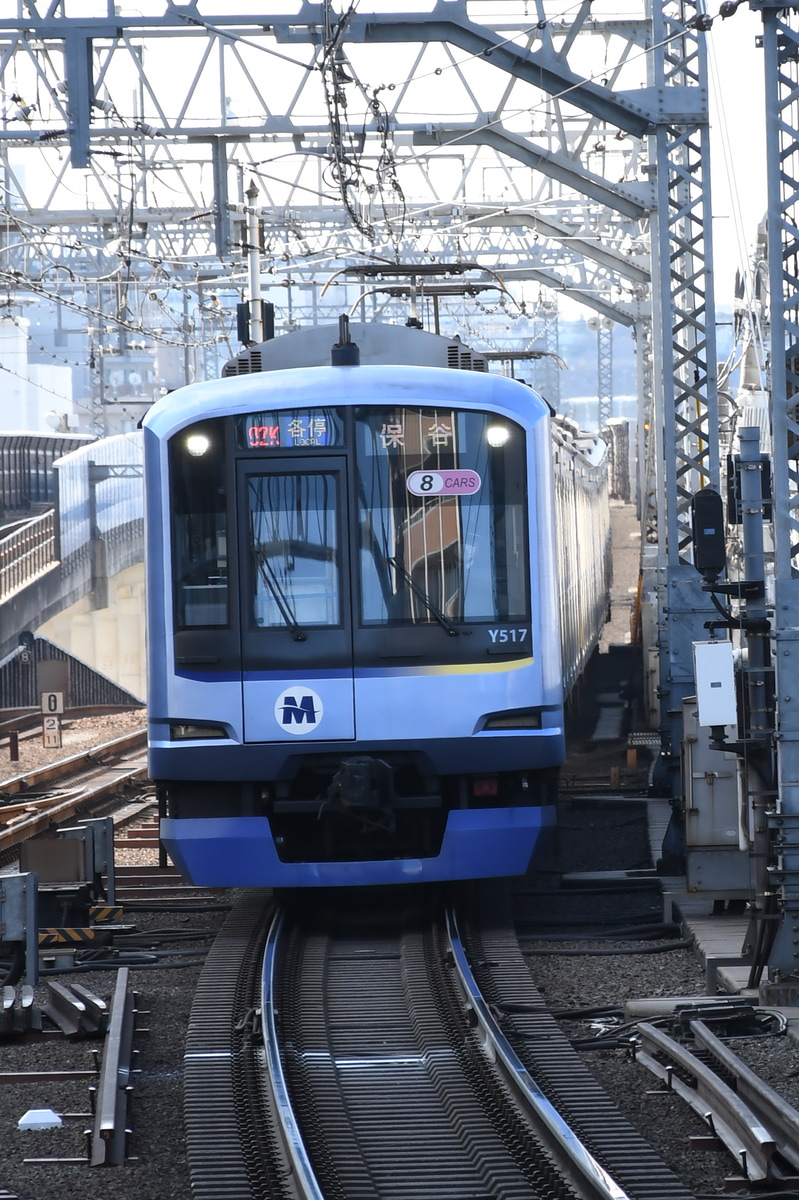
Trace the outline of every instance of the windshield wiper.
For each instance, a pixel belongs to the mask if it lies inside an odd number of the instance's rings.
[[[298,624],[287,597],[278,583],[274,570],[268,563],[266,558],[261,556],[259,560],[259,570],[264,582],[274,597],[276,604],[286,626],[292,633],[295,641],[300,642],[307,640],[307,635]]]
[[[424,590],[413,578],[403,565],[394,557],[387,556],[386,561],[394,567],[395,571],[401,575],[413,592],[417,596],[450,636],[459,636],[460,632],[437,606],[433,602]]]

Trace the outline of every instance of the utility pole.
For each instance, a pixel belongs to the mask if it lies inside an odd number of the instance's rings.
[[[245,194],[248,203],[245,209],[247,216],[247,250],[249,285],[249,333],[251,344],[257,345],[264,341],[263,316],[261,298],[260,267],[260,251],[258,217],[256,201],[260,191],[252,178]]]

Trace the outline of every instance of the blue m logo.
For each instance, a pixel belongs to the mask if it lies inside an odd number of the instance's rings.
[[[306,693],[298,704],[296,696],[286,695],[282,701],[282,724],[289,725],[296,723],[301,724],[305,722],[309,724],[316,724],[317,712],[314,706],[314,696]]]
[[[317,737],[319,726],[324,716],[324,707],[321,697],[308,686],[295,683],[280,694],[275,701],[274,716],[282,734],[302,737],[312,734]]]

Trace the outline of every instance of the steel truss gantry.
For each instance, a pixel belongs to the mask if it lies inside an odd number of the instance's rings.
[[[131,8],[102,0],[82,6],[92,14],[73,19],[62,0],[18,0],[16,17],[0,18],[0,68],[7,86],[0,123],[9,246],[3,264],[9,271],[30,269],[29,243],[58,221],[74,235],[48,247],[48,257],[84,273],[124,269],[147,285],[164,273],[187,283],[201,275],[237,279],[245,188],[251,176],[258,181],[265,251],[263,283],[288,286],[301,270],[318,275],[367,250],[407,260],[481,255],[484,265],[568,294],[615,320],[631,326],[645,310],[650,279],[646,230],[654,192],[646,173],[646,133],[664,114],[664,96],[641,84],[649,41],[649,19],[596,21],[587,2],[567,22],[549,13],[543,0],[528,17],[519,4],[487,4],[484,24],[471,20],[466,0],[441,0],[423,13],[342,14],[324,2],[257,16],[199,13],[196,3],[161,0]],[[670,87],[668,109],[676,117],[697,102],[692,88]],[[601,46],[602,75],[590,75]],[[76,178],[86,202],[75,204]]]
[[[684,836],[679,755],[682,738],[682,700],[695,692],[692,643],[707,639],[706,621],[715,614],[693,563],[691,499],[701,487],[719,488],[718,400],[712,255],[708,112],[705,106],[692,119],[663,119],[653,132],[651,160],[656,171],[656,200],[652,223],[653,321],[651,351],[653,358],[653,384],[650,435],[644,450],[644,520],[649,547],[644,559],[645,586],[656,593],[662,751],[662,781],[672,798],[673,817],[664,848],[664,863],[681,868]],[[652,5],[653,40],[662,50],[650,58],[650,81],[655,88],[681,87],[707,93],[706,24],[704,2]]]
[[[777,726],[773,742],[776,800],[768,814],[765,804],[758,807],[755,818],[763,825],[769,819],[776,837],[771,886],[779,893],[778,924],[768,958],[772,979],[792,978],[794,995],[799,983],[799,558],[799,355],[799,226],[797,222],[797,196],[799,192],[799,9],[795,4],[788,6],[756,0],[750,6],[762,13],[765,62],[767,127],[769,314],[771,334],[770,381],[773,495],[774,587],[771,639]]]

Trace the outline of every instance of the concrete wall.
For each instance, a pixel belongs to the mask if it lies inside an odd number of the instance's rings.
[[[145,607],[144,563],[137,563],[108,580],[108,607],[92,610],[91,597],[87,595],[35,629],[36,633],[47,638],[96,669],[142,700],[146,698]]]

